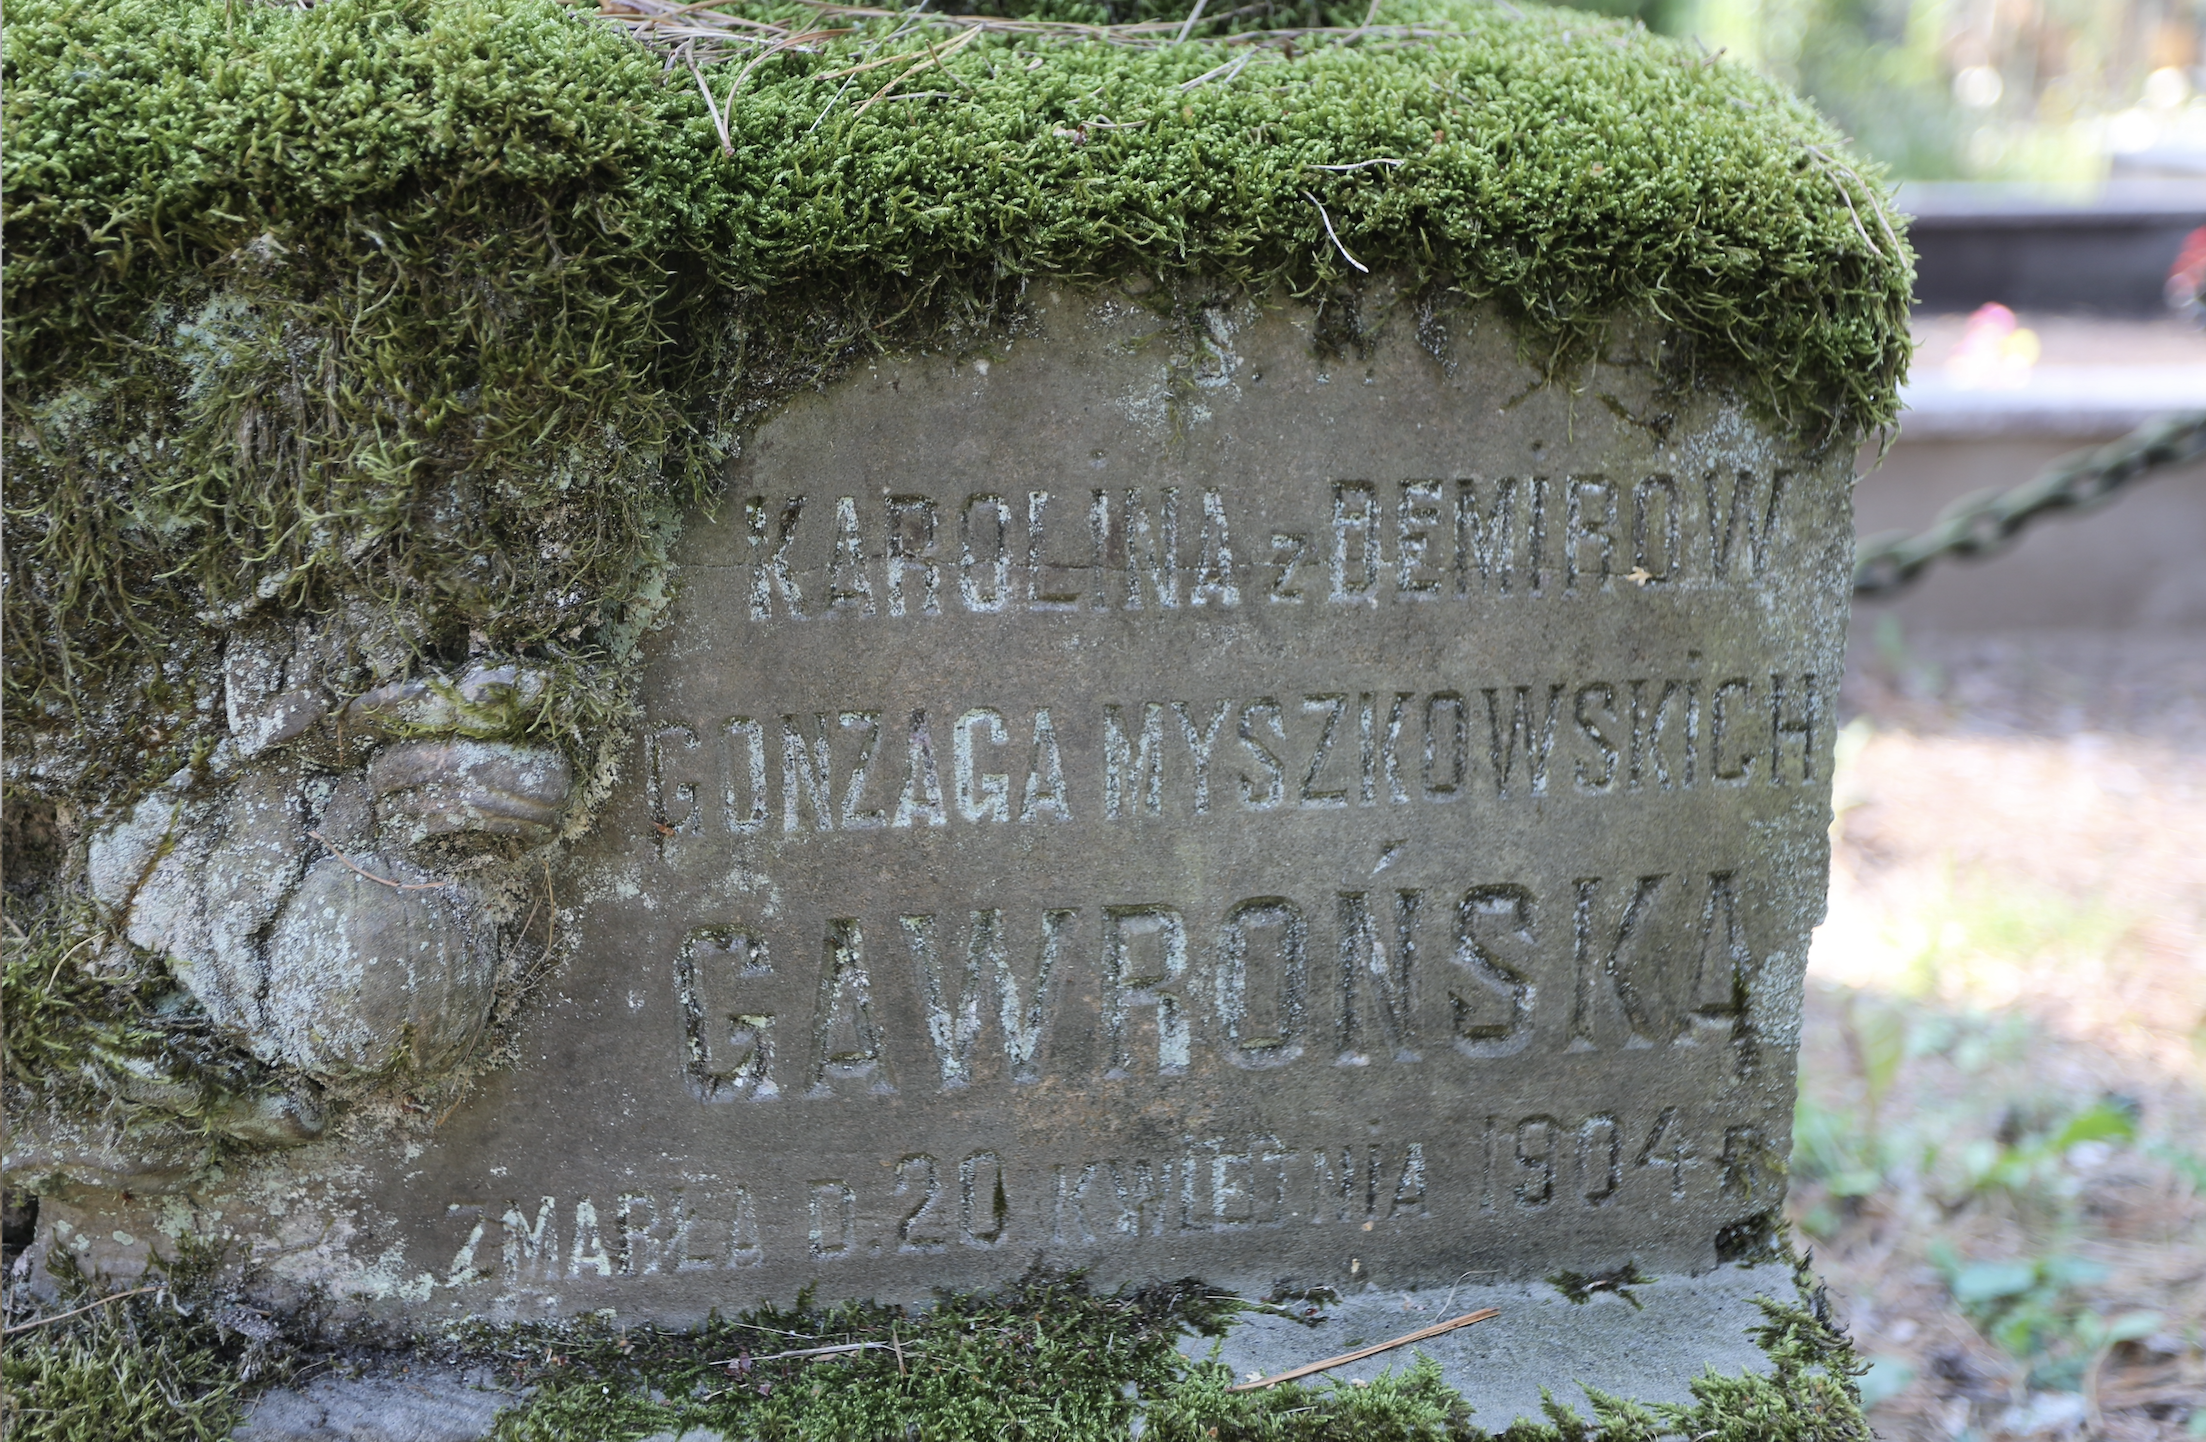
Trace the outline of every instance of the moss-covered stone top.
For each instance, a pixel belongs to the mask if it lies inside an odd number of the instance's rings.
[[[1367,270],[1497,306],[1553,371],[1591,354],[1611,318],[1652,314],[1669,325],[1680,379],[1725,386],[1807,438],[1845,442],[1892,420],[1911,267],[1874,179],[1810,110],[1740,65],[1585,14],[1455,0],[1388,0],[1356,15],[1262,5],[1179,30],[969,25],[814,4],[723,7],[759,44],[699,44],[662,25],[658,43],[553,0],[334,0],[305,9],[239,0],[21,0],[5,26],[7,412],[17,575],[8,592],[7,693],[11,720],[97,730],[112,770],[149,775],[200,733],[188,665],[252,612],[327,611],[347,596],[388,602],[398,652],[524,654],[585,669],[623,650],[669,505],[709,487],[735,430],[761,406],[870,346],[973,338],[1005,315],[1028,277],[1151,277],[1303,294],[1352,286]],[[581,735],[587,687],[558,687],[527,729]]]
[[[1849,441],[1893,419],[1911,267],[1875,177],[1806,106],[1738,64],[1587,14],[1449,0],[1241,8],[1185,30],[970,26],[818,4],[723,6],[766,45],[657,43],[556,0],[332,0],[304,9],[249,0],[20,0],[5,27],[7,403],[21,582],[8,591],[10,716],[82,721],[90,696],[159,645],[195,649],[256,607],[290,612],[365,593],[396,603],[407,649],[535,654],[586,665],[628,635],[655,509],[709,484],[734,430],[761,405],[867,347],[981,334],[1031,277],[1152,277],[1309,294],[1386,271],[1423,293],[1479,297],[1512,318],[1551,370],[1587,357],[1621,313],[1667,321],[1680,379],[1725,386],[1810,440]],[[1052,0],[1061,16],[1112,18],[1080,0]]]
[[[1872,170],[1805,106],[1745,68],[1611,20],[1493,0],[1266,1],[1206,18],[1073,0],[996,5],[997,22],[765,0],[721,6],[718,38],[539,0],[17,0],[4,27],[6,452],[10,579],[4,595],[11,911],[28,898],[54,955],[70,955],[86,913],[54,898],[77,889],[86,837],[160,776],[203,761],[226,733],[223,660],[243,631],[290,633],[336,695],[476,662],[523,662],[551,681],[474,729],[558,744],[586,763],[624,716],[635,636],[664,603],[666,543],[685,505],[710,496],[740,432],[780,398],[876,348],[982,345],[1017,313],[1028,280],[1148,280],[1161,306],[1227,290],[1319,298],[1359,334],[1358,307],[1482,303],[1508,318],[1549,376],[1569,376],[1618,318],[1661,326],[1672,384],[1722,387],[1810,444],[1845,444],[1893,419],[1911,265]],[[10,962],[10,1014],[42,1015],[24,986],[50,972],[37,948]]]
[[[1785,416],[1855,430],[1888,421],[1901,359],[1908,262],[1838,138],[1805,107],[1740,65],[1586,14],[1436,0],[1388,0],[1366,39],[1260,48],[1244,36],[1142,48],[1057,34],[983,33],[919,28],[887,47],[923,62],[895,93],[874,95],[908,66],[881,65],[884,22],[765,4],[733,11],[842,32],[769,55],[748,49],[691,73],[597,19],[549,0],[340,0],[303,9],[230,0],[29,0],[12,8],[7,36],[8,298],[16,367],[42,377],[168,274],[205,265],[265,235],[283,243],[344,225],[364,209],[434,196],[459,224],[491,193],[533,191],[548,213],[592,212],[602,234],[582,261],[695,261],[716,287],[774,289],[857,274],[1103,274],[1162,266],[1248,283],[1320,284],[1352,275],[1349,258],[1489,294],[1542,330],[1584,326],[1626,307],[1651,306],[1703,340],[1705,362]]]

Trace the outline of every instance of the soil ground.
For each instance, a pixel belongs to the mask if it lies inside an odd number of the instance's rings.
[[[2206,647],[2189,638],[2039,637],[1942,645],[1910,640],[1865,618],[1844,696],[1830,912],[1811,957],[1791,1211],[1873,1369],[1864,1382],[1873,1424],[1884,1439],[2206,1438],[2206,683]]]

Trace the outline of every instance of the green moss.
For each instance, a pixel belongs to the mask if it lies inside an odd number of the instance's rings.
[[[1556,375],[1594,355],[1611,320],[1652,315],[1668,326],[1674,383],[1723,386],[1810,439],[1842,444],[1892,419],[1911,262],[1884,224],[1876,179],[1808,109],[1744,68],[1586,14],[1448,0],[1388,0],[1372,33],[1252,47],[1215,38],[1145,48],[1059,34],[985,33],[905,87],[918,97],[865,103],[884,71],[837,75],[885,46],[923,58],[942,36],[867,20],[808,49],[687,68],[557,0],[335,0],[302,9],[244,0],[20,0],[4,28],[5,385],[10,583],[4,596],[8,806],[59,809],[85,831],[222,736],[222,648],[240,626],[318,615],[357,644],[329,679],[350,692],[477,654],[528,659],[556,675],[540,704],[501,723],[591,762],[628,713],[634,642],[665,602],[665,547],[686,507],[709,499],[739,432],[781,399],[879,347],[970,347],[1013,318],[1029,281],[1151,275],[1169,296],[1218,286],[1360,306],[1351,254],[1419,301],[1483,301],[1515,321],[1533,358]],[[1156,0],[1007,0],[998,11],[1096,22],[1177,14]],[[1364,6],[1305,4],[1234,13],[1226,28],[1363,22]],[[816,11],[760,1],[746,15],[810,22]],[[725,99],[726,147],[699,87]]]
[[[953,1298],[924,1314],[867,1305],[748,1314],[689,1333],[615,1328],[607,1321],[478,1330],[469,1345],[508,1358],[505,1380],[535,1384],[536,1396],[500,1418],[499,1442],[608,1442],[694,1427],[757,1438],[976,1437],[1123,1438],[1138,1407],[1146,1436],[1161,1442],[1439,1442],[1592,1442],[1647,1442],[1670,1437],[1715,1442],[1870,1442],[1854,1379],[1864,1369],[1836,1327],[1807,1263],[1787,1249],[1792,1298],[1759,1302],[1766,1319],[1755,1335],[1771,1370],[1728,1378],[1711,1372],[1692,1381],[1693,1403],[1642,1405],[1588,1388],[1588,1417],[1550,1398],[1547,1420],[1490,1432],[1431,1360],[1411,1354],[1364,1383],[1328,1378],[1238,1394],[1223,1363],[1180,1358],[1174,1346],[1183,1329],[1212,1334],[1245,1304],[1218,1297],[1193,1281],[1100,1299],[1071,1280],[1032,1280],[999,1294]],[[759,1358],[816,1346],[871,1344],[831,1356]]]
[[[617,1325],[607,1314],[559,1324],[468,1325],[433,1345],[440,1361],[490,1365],[500,1383],[534,1390],[497,1420],[496,1442],[619,1442],[694,1427],[758,1439],[1122,1439],[1140,1415],[1145,1437],[1167,1442],[1646,1442],[1871,1442],[1853,1379],[1865,1369],[1835,1326],[1806,1261],[1785,1249],[1793,1297],[1760,1303],[1766,1320],[1756,1333],[1770,1371],[1694,1379],[1692,1404],[1643,1405],[1588,1389],[1588,1416],[1550,1397],[1546,1419],[1489,1432],[1430,1360],[1414,1355],[1363,1383],[1328,1378],[1239,1394],[1223,1364],[1181,1357],[1176,1344],[1188,1332],[1212,1336],[1247,1304],[1190,1280],[1098,1297],[1076,1277],[1032,1277],[996,1293],[947,1297],[925,1313],[865,1303],[758,1310],[688,1331]],[[168,1279],[189,1312],[160,1297],[123,1300],[8,1344],[11,1435],[63,1440],[142,1435],[157,1442],[226,1436],[241,1399],[329,1345],[312,1337],[250,1339],[214,1324],[225,1312],[206,1255],[189,1251]],[[93,1295],[61,1264],[65,1309]],[[864,1344],[826,1355],[779,1355]]]
[[[48,1317],[84,1307],[78,1315],[33,1328],[10,1312],[9,1323],[27,1329],[6,1340],[0,1363],[5,1398],[0,1403],[0,1430],[16,1442],[223,1442],[241,1419],[245,1400],[254,1390],[282,1377],[282,1362],[262,1342],[216,1322],[224,1302],[211,1285],[212,1269],[189,1255],[179,1265],[162,1269],[160,1293],[127,1295],[93,1306],[102,1294],[63,1258],[48,1267],[61,1293]],[[262,1331],[253,1313],[232,1314]]]
[[[0,1022],[4,1022],[4,1077],[21,1099],[57,1093],[77,1111],[115,1108],[160,1124],[180,1116],[215,1132],[257,1093],[282,1083],[274,1071],[218,1038],[193,998],[169,978],[162,962],[112,933],[80,898],[66,897],[33,918],[28,928],[9,917],[6,937],[0,937]]]
[[[497,1442],[610,1442],[693,1425],[753,1438],[1124,1438],[1138,1401],[1172,1386],[1182,1365],[1174,1346],[1185,1328],[1214,1331],[1238,1305],[1191,1280],[1099,1297],[1072,1278],[1037,1278],[993,1294],[949,1297],[925,1313],[868,1304],[759,1310],[684,1333],[597,1323],[478,1329],[471,1345],[510,1358],[508,1377],[538,1387],[534,1397],[499,1420]],[[856,1348],[824,1356],[787,1356],[816,1346]]]
[[[1546,1280],[1574,1304],[1583,1305],[1598,1293],[1611,1293],[1630,1303],[1636,1311],[1643,1308],[1632,1288],[1656,1280],[1641,1272],[1635,1262],[1628,1262],[1623,1266],[1606,1272],[1582,1273],[1564,1269],[1549,1275]]]

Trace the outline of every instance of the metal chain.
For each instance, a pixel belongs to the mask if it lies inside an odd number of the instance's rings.
[[[1989,489],[1965,496],[1948,507],[1929,528],[1919,533],[1890,532],[1864,538],[1857,544],[1853,591],[1856,596],[1886,595],[1910,585],[1932,563],[1947,556],[1987,559],[2014,544],[2026,526],[2042,515],[2057,511],[2083,511],[2106,503],[2126,487],[2152,473],[2206,457],[2206,410],[2179,413],[2154,420],[2115,442],[2064,457],[2027,482],[2008,490]]]

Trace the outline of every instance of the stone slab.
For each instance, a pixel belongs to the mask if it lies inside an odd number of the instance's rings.
[[[1548,1283],[1474,1283],[1401,1291],[1370,1290],[1320,1307],[1314,1320],[1244,1313],[1221,1339],[1188,1335],[1178,1346],[1183,1356],[1221,1361],[1239,1377],[1261,1377],[1386,1340],[1454,1316],[1492,1306],[1501,1314],[1489,1321],[1311,1378],[1352,1383],[1407,1368],[1422,1353],[1440,1364],[1445,1380],[1472,1404],[1477,1425],[1497,1431],[1519,1418],[1541,1422],[1541,1388],[1588,1416],[1584,1386],[1645,1403],[1692,1403],[1689,1381],[1710,1368],[1727,1375],[1770,1370],[1748,1333],[1765,1320],[1754,1298],[1790,1299],[1789,1276],[1781,1267],[1728,1265],[1698,1277],[1664,1277],[1631,1288],[1638,1305],[1607,1292],[1574,1304]],[[319,1379],[300,1389],[275,1391],[258,1400],[232,1442],[471,1442],[489,1436],[497,1410],[521,1400],[511,1392],[477,1386],[457,1373],[405,1378]],[[719,1442],[719,1432],[692,1428],[679,1436],[661,1432],[641,1442]]]
[[[55,1199],[53,1240],[88,1261],[184,1228],[234,1236],[275,1279],[407,1323],[599,1311],[679,1322],[797,1294],[918,1301],[1047,1266],[1087,1268],[1100,1286],[1195,1274],[1240,1290],[1432,1286],[1474,1270],[1510,1280],[1638,1262],[1659,1273],[1703,1271],[1781,1200],[1802,967],[1824,897],[1830,755],[1850,564],[1849,455],[1810,455],[1720,398],[1658,390],[1659,345],[1626,333],[1578,386],[1544,385],[1491,314],[1397,308],[1386,322],[1327,339],[1310,311],[1221,303],[1171,323],[1133,296],[1040,292],[1025,328],[984,357],[879,357],[748,435],[720,505],[690,520],[676,556],[677,598],[645,656],[640,735],[613,793],[557,876],[560,945],[503,1067],[441,1115],[350,1115],[316,1141],[156,1204]]]
[[[1629,1288],[1639,1306],[1613,1293],[1598,1292],[1577,1304],[1546,1283],[1475,1284],[1401,1291],[1370,1290],[1327,1307],[1316,1325],[1269,1315],[1244,1315],[1222,1339],[1186,1337],[1179,1348],[1186,1356],[1221,1360],[1239,1377],[1252,1380],[1388,1340],[1443,1320],[1493,1306],[1498,1317],[1314,1377],[1308,1382],[1372,1380],[1386,1370],[1405,1371],[1421,1353],[1439,1363],[1445,1380],[1471,1404],[1476,1425],[1498,1432],[1519,1418],[1543,1423],[1541,1388],[1590,1419],[1586,1387],[1639,1402],[1692,1404],[1690,1382],[1710,1368],[1727,1376],[1772,1370],[1748,1332],[1768,1320],[1753,1299],[1794,1300],[1788,1270],[1767,1264],[1727,1265],[1697,1277],[1669,1276]]]
[[[318,1378],[301,1387],[273,1390],[256,1400],[243,1423],[232,1433],[232,1442],[475,1442],[490,1435],[498,1411],[519,1401],[513,1392],[482,1386],[462,1374],[432,1372],[408,1377]]]

